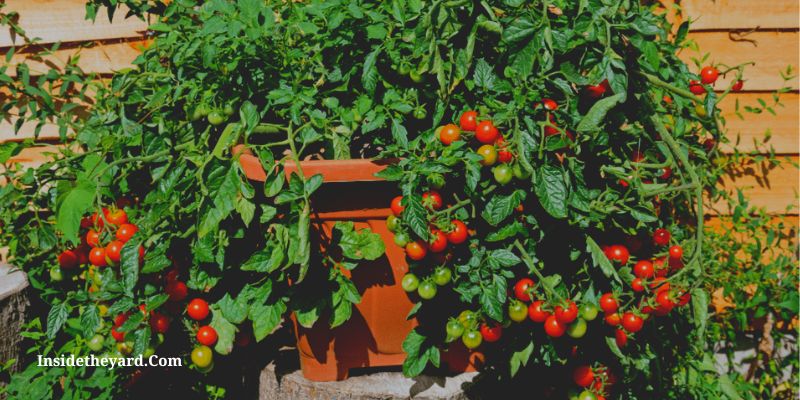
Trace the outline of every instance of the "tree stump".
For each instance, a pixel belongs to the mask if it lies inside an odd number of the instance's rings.
[[[20,334],[25,321],[25,311],[30,304],[27,295],[28,280],[25,273],[7,264],[0,264],[0,328],[0,365],[12,359],[19,360],[22,355],[20,344],[22,338]],[[11,368],[11,372],[19,371],[20,365],[16,363]],[[8,383],[0,378],[0,386]]]
[[[328,382],[316,382],[305,379],[299,369],[296,350],[284,349],[277,358],[266,366],[260,373],[259,400],[292,400],[296,399],[313,400],[380,400],[407,399],[411,398],[419,400],[464,400],[469,398],[466,392],[477,372],[463,373],[459,375],[445,377],[421,376],[414,378],[407,378],[399,371],[383,369],[371,369],[369,374],[360,375],[352,374],[350,378],[342,381]]]

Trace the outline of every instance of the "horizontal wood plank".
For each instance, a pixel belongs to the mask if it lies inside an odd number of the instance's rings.
[[[800,193],[800,171],[797,167],[798,163],[798,156],[781,157],[781,163],[776,167],[765,162],[757,164],[753,163],[739,166],[730,172],[718,185],[735,195],[737,189],[741,189],[749,200],[752,206],[763,208],[767,212],[773,214],[781,214],[798,215],[798,193]],[[710,212],[714,213],[727,214],[731,211],[723,200],[714,205]]]
[[[74,48],[60,49],[50,54],[39,57],[29,54],[14,54],[9,65],[9,75],[14,76],[16,72],[14,67],[19,64],[25,62],[30,68],[32,75],[46,74],[52,68],[62,69],[71,58],[79,57],[77,64],[85,73],[110,74],[123,69],[131,67],[131,63],[139,54],[143,41],[134,41]]]
[[[775,105],[772,95],[768,93],[731,93],[719,104],[722,115],[726,120],[727,135],[731,143],[721,145],[722,150],[728,153],[732,152],[734,146],[743,152],[760,151],[767,151],[771,148],[778,154],[797,154],[800,147],[800,117],[798,113],[800,109],[800,96],[796,93],[785,93],[780,96],[780,105]],[[746,106],[762,109],[759,98],[774,110],[775,114],[766,111],[759,113],[746,112]],[[771,137],[765,141],[765,134],[769,130]],[[738,112],[742,118],[737,114],[737,102]]]
[[[85,0],[5,0],[6,6],[3,11],[7,13],[14,11],[19,13],[19,23],[29,37],[41,39],[40,43],[70,42],[78,42],[124,38],[134,38],[142,36],[147,27],[148,23],[135,17],[125,18],[128,9],[122,5],[117,9],[113,17],[113,22],[109,22],[108,16],[104,9],[99,11],[95,22],[85,19]],[[0,47],[7,47],[22,44],[22,38],[14,37],[8,30],[2,30],[0,34]]]
[[[695,68],[692,59],[701,59],[706,54],[710,53],[709,58],[702,65],[722,63],[729,66],[734,66],[755,61],[755,65],[746,66],[744,78],[746,91],[771,91],[786,87],[797,90],[799,81],[797,76],[798,60],[800,56],[798,32],[769,32],[759,31],[743,36],[739,36],[726,32],[693,32],[689,34],[689,38],[694,40],[698,47],[698,50],[686,49],[680,54],[681,58],[691,66],[694,71],[699,72],[699,68]],[[725,77],[721,76],[716,84],[716,88],[725,88],[736,76],[732,73]],[[785,72],[790,65],[796,77],[786,82],[781,76],[781,72]]]
[[[709,30],[750,29],[754,28],[767,29],[800,28],[800,8],[797,0],[774,0],[767,2],[755,0],[683,0],[680,4],[684,15],[693,21],[691,25],[691,30]]]

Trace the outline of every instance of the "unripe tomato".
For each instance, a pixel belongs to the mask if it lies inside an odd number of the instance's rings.
[[[90,251],[89,258],[90,264],[100,267],[107,266],[108,262],[106,258],[106,252],[104,248],[100,247],[95,247]]]
[[[132,353],[133,349],[133,343],[131,342],[120,342],[116,344],[116,348],[118,352],[122,355],[129,355]]]
[[[119,263],[121,258],[121,251],[124,243],[118,240],[114,240],[107,245],[105,249],[106,254],[111,261],[115,263]]]
[[[469,110],[464,112],[460,117],[459,122],[461,130],[468,131],[474,131],[477,127],[477,116],[478,116],[477,112]]]
[[[525,304],[517,300],[512,300],[508,306],[508,311],[509,317],[512,321],[517,322],[522,322],[527,318],[528,314],[528,307],[525,306]]]
[[[544,324],[544,328],[547,335],[551,337],[557,338],[562,336],[566,331],[566,325],[562,324],[553,314],[545,320]]]
[[[191,116],[191,121],[197,121],[207,116],[211,110],[208,104],[202,103],[195,107]]]
[[[505,164],[501,164],[493,168],[493,173],[495,181],[499,184],[502,185],[508,184],[512,180],[513,174],[512,168]]]
[[[79,257],[76,251],[71,249],[68,249],[59,254],[58,259],[59,266],[63,269],[68,269],[66,270],[72,269],[79,265]]]
[[[159,333],[166,333],[169,328],[170,322],[169,318],[165,315],[157,312],[152,312],[149,321],[151,327],[154,332]]]
[[[486,144],[482,146],[477,149],[476,153],[482,157],[482,160],[479,162],[484,166],[490,166],[495,164],[497,160],[497,151],[493,145]]]
[[[532,174],[524,168],[520,163],[515,163],[513,167],[512,168],[514,177],[520,180],[522,180],[527,179]]]
[[[405,247],[406,255],[411,259],[417,261],[424,259],[427,254],[427,250],[425,245],[426,244],[420,241],[414,241],[408,243]]]
[[[492,121],[486,120],[479,122],[475,130],[475,137],[478,142],[486,144],[493,144],[497,140],[499,136],[499,132],[497,128],[493,125]]]
[[[695,106],[695,113],[696,113],[698,117],[703,118],[707,117],[707,112],[704,106],[699,104]]]
[[[477,315],[473,312],[468,310],[464,310],[458,315],[458,320],[465,328],[469,329],[474,327],[477,321]]]
[[[391,209],[393,213],[396,217],[400,217],[405,207],[401,205],[401,204],[403,197],[404,196],[396,196],[396,197],[392,199],[390,206]]]
[[[436,190],[433,190],[423,193],[422,198],[422,203],[427,207],[432,210],[437,210],[441,208],[443,204],[443,201],[441,196]]]
[[[426,180],[430,187],[434,189],[440,189],[445,186],[445,179],[442,175],[437,173],[433,173],[433,174],[427,176]]]
[[[170,301],[175,302],[181,301],[187,297],[188,293],[188,288],[184,282],[179,281],[175,281],[167,284],[164,291],[168,294]]]
[[[454,319],[450,319],[446,325],[447,341],[452,341],[462,336],[465,330],[465,327],[458,320]]]
[[[679,245],[674,245],[669,248],[669,256],[671,260],[681,260],[683,256],[683,250],[681,246]]]
[[[480,326],[480,332],[483,339],[484,340],[491,343],[496,342],[502,337],[502,326],[496,324],[490,325],[485,323]]]
[[[668,245],[670,240],[671,236],[670,232],[666,229],[662,228],[659,228],[654,231],[653,236],[653,241],[656,245],[660,246],[664,246]]]
[[[87,346],[91,350],[95,352],[98,352],[103,349],[105,339],[102,335],[98,334],[96,334],[87,342]]]
[[[573,301],[569,301],[565,308],[560,305],[555,307],[554,311],[554,315],[560,324],[566,325],[570,323],[576,319],[578,314],[578,309],[576,305]]]
[[[195,298],[188,303],[187,308],[187,315],[194,320],[199,321],[205,319],[209,314],[209,308],[208,303],[204,300],[199,298]]]
[[[217,341],[218,337],[216,330],[210,326],[203,326],[198,329],[196,334],[196,338],[199,343],[203,345],[210,346],[214,345]]]
[[[399,232],[394,235],[394,239],[393,239],[395,244],[400,247],[404,247],[409,243],[410,239],[410,238],[407,233],[401,232]]]
[[[521,278],[514,286],[514,294],[517,299],[521,301],[527,302],[531,301],[531,291],[535,283],[532,279],[528,278]]]
[[[701,69],[700,75],[701,77],[701,82],[704,84],[714,84],[717,80],[719,75],[719,71],[715,67],[711,66],[707,66]]]
[[[449,145],[456,141],[460,139],[460,131],[458,127],[453,124],[450,124],[443,126],[439,133],[439,137],[441,142],[445,145]]]
[[[528,316],[532,321],[540,323],[545,322],[547,318],[551,316],[551,314],[543,309],[544,301],[538,300],[530,304],[528,308]]]
[[[191,359],[194,364],[199,368],[206,368],[210,366],[213,360],[213,354],[211,348],[205,345],[201,345],[193,349],[191,355]]]
[[[463,334],[461,338],[464,345],[469,349],[474,349],[480,346],[483,340],[481,333],[476,330],[468,330]]]
[[[407,292],[412,292],[417,289],[419,285],[419,281],[416,275],[412,273],[406,273],[402,279],[401,283],[401,287]]]
[[[432,278],[435,284],[439,286],[443,286],[449,283],[452,277],[452,273],[450,269],[445,267],[437,267],[434,271]]]
[[[218,110],[213,110],[208,114],[207,119],[210,124],[214,126],[216,126],[220,125],[225,122],[226,119],[223,113]]]
[[[138,226],[131,224],[127,223],[119,226],[118,230],[116,231],[116,235],[117,239],[123,242],[126,242],[132,238],[138,230]]]
[[[427,110],[423,107],[418,107],[413,110],[413,117],[418,120],[420,120],[424,119],[427,115]]]
[[[621,322],[622,326],[629,332],[634,333],[639,331],[642,329],[644,321],[642,318],[635,314],[630,312],[627,312],[623,314]]]
[[[587,321],[591,321],[595,320],[599,312],[598,307],[593,304],[585,303],[580,308],[580,317]]]
[[[585,320],[581,318],[577,318],[574,322],[570,324],[567,330],[567,334],[571,337],[577,339],[581,338],[586,334],[587,328],[587,324]]]
[[[399,218],[393,215],[391,215],[387,218],[386,222],[387,228],[390,232],[395,232],[399,226],[400,222]]]
[[[633,271],[635,276],[642,279],[650,279],[654,277],[655,273],[653,263],[647,260],[639,260],[635,265]]]
[[[426,280],[419,284],[419,287],[417,288],[417,292],[420,297],[425,300],[429,300],[435,297],[437,293],[437,286],[433,282]]]
[[[607,255],[610,260],[620,265],[625,265],[628,263],[630,254],[626,246],[620,245],[613,245],[609,249]]]
[[[464,223],[459,220],[451,220],[452,227],[453,227],[451,231],[446,234],[448,242],[454,244],[460,244],[467,240],[468,235],[468,231],[467,227]]]
[[[604,313],[612,313],[617,311],[618,305],[617,301],[612,293],[605,293],[600,297],[599,304],[600,309],[604,311]]]
[[[594,374],[590,366],[586,365],[582,365],[577,367],[573,370],[573,380],[576,385],[583,387],[589,387],[594,380]]]
[[[55,282],[59,282],[63,281],[63,274],[60,268],[56,266],[50,268],[49,273],[51,281]]]

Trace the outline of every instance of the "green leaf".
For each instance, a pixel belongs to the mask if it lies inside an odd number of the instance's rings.
[[[424,241],[428,240],[430,235],[427,218],[427,214],[420,200],[417,196],[409,195],[404,195],[402,202],[405,208],[402,214],[403,219],[411,230]]]
[[[488,262],[491,265],[501,267],[509,267],[517,265],[521,263],[521,259],[509,250],[505,249],[499,249],[490,252],[487,256]]]
[[[280,325],[287,307],[283,301],[278,301],[274,303],[266,305],[262,304],[255,304],[250,307],[249,317],[253,324],[253,333],[256,341],[260,341],[264,338],[275,331]],[[300,323],[301,318],[299,313],[295,313]],[[305,325],[301,323],[304,327],[311,327]]]
[[[721,391],[728,397],[732,400],[743,400],[742,398],[736,389],[736,387],[727,374],[723,374],[718,377],[719,386]]]
[[[370,95],[374,94],[379,78],[379,73],[376,64],[377,58],[381,51],[381,47],[377,47],[370,53],[367,56],[364,60],[362,71],[361,81],[363,86]]]
[[[257,109],[258,108],[247,99],[240,107],[239,112],[240,118],[245,128],[247,134],[249,135],[253,130],[259,123],[261,118]]]
[[[237,123],[231,123],[226,125],[217,142],[212,152],[212,155],[217,158],[222,158],[223,153],[227,151],[238,139],[242,130],[242,126]]]
[[[235,338],[235,334],[237,330],[235,326],[224,317],[223,313],[218,309],[212,306],[212,319],[210,326],[216,330],[218,337],[217,343],[215,344],[214,349],[217,353],[225,355],[230,354],[233,348],[233,343]]]
[[[337,222],[334,228],[339,235],[338,244],[342,250],[342,254],[346,257],[355,260],[374,260],[382,256],[385,252],[384,244],[379,234],[371,232],[369,229],[355,230],[353,222]]]
[[[302,326],[306,328],[310,328],[314,325],[321,315],[324,304],[320,302],[317,302],[306,308],[296,309],[295,308],[294,313],[298,323]]]
[[[151,335],[151,330],[149,326],[145,326],[132,332],[133,339],[134,345],[132,354],[136,355],[140,355],[144,353],[148,346],[150,341]],[[127,339],[129,335],[126,335],[126,339]]]
[[[502,37],[505,42],[512,44],[526,40],[532,37],[536,31],[537,27],[535,23],[525,16],[514,20],[504,29]]]
[[[429,348],[431,346],[426,343],[427,339],[426,337],[418,333],[416,329],[413,329],[406,337],[402,345],[403,350],[406,354],[406,358],[403,364],[403,372],[406,377],[415,377],[423,372],[430,358],[430,354],[426,349],[426,344]]]
[[[534,349],[534,342],[529,342],[527,346],[521,350],[513,352],[510,359],[510,374],[512,377],[515,376],[521,366],[526,366],[529,359]]]
[[[392,119],[392,124],[391,128],[392,138],[394,139],[394,143],[398,145],[403,149],[407,149],[409,143],[408,138],[408,134],[406,128],[404,127],[399,119]]]
[[[576,129],[579,132],[587,132],[599,130],[603,121],[610,110],[618,104],[624,101],[626,97],[625,93],[619,93],[600,100],[596,102],[585,116],[580,121]]]
[[[81,219],[93,208],[95,191],[95,186],[82,180],[79,184],[67,193],[59,205],[57,213],[56,228],[62,232],[65,238],[75,244],[79,241],[78,234]]]
[[[706,292],[701,288],[696,288],[691,291],[692,300],[693,322],[697,329],[697,337],[703,339],[708,317],[708,297]]]
[[[567,218],[568,190],[568,186],[561,168],[548,164],[539,169],[536,175],[535,184],[535,192],[543,208],[552,216],[558,218]]]
[[[494,194],[487,204],[481,215],[490,225],[497,226],[513,213],[514,209],[525,199],[525,192],[521,190],[516,190],[508,195],[504,196],[500,194]]]
[[[125,293],[129,296],[133,297],[133,291],[138,281],[139,270],[140,266],[139,251],[140,243],[138,239],[132,239],[125,243],[121,251],[121,260],[120,269],[122,277],[122,283]]]
[[[586,239],[586,250],[591,256],[594,265],[599,267],[605,276],[609,278],[612,278],[621,284],[622,282],[614,267],[601,248],[591,237],[587,236]]]
[[[66,322],[68,315],[67,307],[65,303],[61,303],[53,306],[50,310],[47,317],[47,328],[46,333],[48,338],[53,339],[64,324]]]
[[[496,78],[491,66],[485,59],[481,58],[476,62],[474,74],[474,81],[476,86],[488,89],[492,89]]]
[[[98,306],[94,304],[86,305],[83,311],[80,316],[81,330],[82,334],[84,338],[89,339],[94,335],[98,327],[100,327],[100,322],[101,322]]]
[[[499,322],[503,322],[504,312],[504,308],[507,292],[507,284],[506,279],[499,275],[492,275],[492,282],[484,285],[480,295],[480,302],[484,313],[493,319]]]
[[[486,239],[487,242],[498,242],[503,241],[514,236],[525,232],[525,229],[522,224],[518,221],[511,222],[513,223],[503,225],[498,231],[487,234]]]
[[[215,305],[219,310],[224,318],[234,324],[240,324],[247,318],[249,309],[245,296],[240,293],[240,294],[235,301],[228,292],[220,300],[215,303]]]

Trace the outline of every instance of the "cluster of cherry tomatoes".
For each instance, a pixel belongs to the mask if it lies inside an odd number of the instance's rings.
[[[640,259],[634,264],[633,271],[634,278],[629,284],[633,292],[641,295],[638,302],[631,298],[629,310],[620,310],[620,299],[614,293],[605,293],[600,297],[599,306],[605,314],[605,322],[615,328],[615,338],[617,345],[621,348],[626,346],[630,337],[643,328],[644,323],[651,314],[657,316],[667,316],[675,307],[684,306],[691,300],[691,295],[684,288],[672,287],[667,275],[678,271],[683,268],[683,249],[679,244],[668,247],[667,256],[659,257],[652,259]],[[603,247],[603,249],[608,259],[620,267],[627,265],[630,259],[630,252],[626,246],[618,244]],[[669,246],[671,235],[668,230],[660,228],[653,231],[653,242],[656,246],[663,247]]]
[[[698,95],[705,94],[707,90],[705,85],[714,85],[716,82],[720,74],[719,70],[713,66],[704,66],[700,72],[700,81],[694,80],[690,80],[689,85],[689,89],[693,94]],[[742,90],[744,82],[741,80],[737,80],[731,87],[731,91],[737,92]]]
[[[587,322],[595,320],[598,314],[598,308],[594,304],[585,303],[580,306],[570,299],[558,299],[552,303],[535,298],[534,291],[536,283],[533,279],[526,277],[518,280],[513,287],[513,297],[509,303],[508,308],[509,319],[520,324],[527,318],[536,323],[542,323],[545,332],[549,337],[557,338],[566,334],[573,338],[581,338],[586,334],[588,327]]]
[[[515,156],[511,146],[490,119],[479,120],[477,111],[468,110],[462,113],[459,119],[459,125],[447,124],[437,129],[437,134],[442,144],[448,146],[462,139],[462,134],[473,137],[479,146],[475,151],[481,158],[479,162],[483,166],[492,167],[492,174],[496,182],[501,185],[507,185],[513,178],[524,179],[530,175],[517,163],[513,163]]]
[[[616,377],[607,366],[600,364],[593,366],[583,364],[575,367],[572,374],[573,382],[582,389],[572,389],[569,394],[569,400],[605,400],[605,396],[609,395],[612,387],[616,382]]]
[[[438,286],[443,286],[449,283],[452,277],[452,271],[444,265],[450,257],[448,250],[450,246],[459,245],[465,242],[469,236],[467,226],[461,220],[455,219],[435,224],[430,227],[430,239],[426,241],[418,238],[413,240],[401,217],[405,209],[403,202],[403,196],[397,196],[391,202],[390,207],[393,214],[388,217],[386,223],[389,230],[394,233],[394,243],[404,249],[408,258],[415,261],[422,261],[431,253],[441,265],[421,281],[414,273],[407,273],[403,278],[401,284],[404,290],[408,292],[416,291],[421,298],[427,300],[431,299],[436,296]],[[435,214],[429,220],[436,221],[435,213],[441,210],[443,203],[441,195],[435,189],[422,194],[421,199],[423,205],[430,213]]]
[[[451,342],[460,339],[465,347],[469,349],[474,349],[480,346],[484,342],[494,343],[501,339],[503,332],[503,327],[496,323],[489,323],[481,321],[478,313],[467,310],[460,312],[457,318],[451,318],[446,325],[446,341]]]

